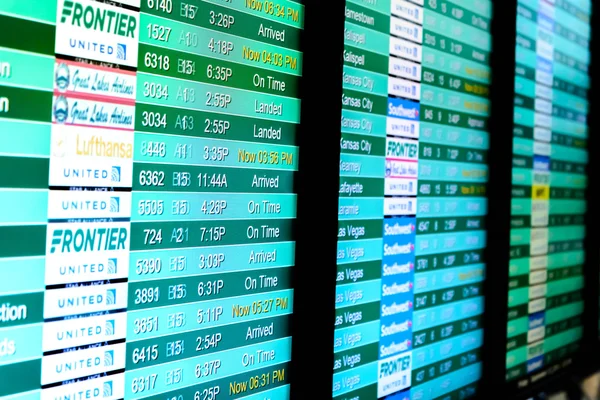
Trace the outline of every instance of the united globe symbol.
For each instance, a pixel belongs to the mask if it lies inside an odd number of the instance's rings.
[[[387,177],[391,176],[392,170],[392,165],[391,161],[386,161],[386,163],[385,176]]]
[[[55,77],[55,81],[56,85],[60,91],[64,91],[68,88],[70,81],[70,71],[68,65],[64,63],[60,63],[56,68]]]
[[[53,113],[55,118],[58,123],[63,123],[67,120],[69,107],[67,98],[64,96],[60,96],[56,98],[53,109]]]

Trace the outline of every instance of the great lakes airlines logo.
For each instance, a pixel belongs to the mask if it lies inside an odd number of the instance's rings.
[[[57,88],[61,91],[65,91],[69,87],[70,81],[70,73],[68,65],[64,63],[60,63],[56,68],[55,77],[55,81]]]
[[[54,96],[53,113],[53,122],[60,124],[65,124],[89,127],[99,127],[108,128],[129,129],[133,130],[134,126],[134,105],[127,105],[96,101],[79,98],[66,97],[65,95]]]
[[[55,90],[61,93],[69,92],[83,95],[104,96],[108,96],[122,100],[128,100],[132,105],[135,103],[136,87],[136,73],[129,71],[112,69],[100,66],[63,60],[57,60],[55,67]]]
[[[137,63],[139,23],[137,13],[128,10],[89,0],[60,0],[57,9],[56,53],[131,66],[135,67]]]

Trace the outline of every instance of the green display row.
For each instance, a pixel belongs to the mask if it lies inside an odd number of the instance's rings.
[[[139,49],[140,58],[138,71],[150,73],[197,82],[212,84],[228,87],[294,98],[298,96],[298,90],[299,80],[297,76],[282,73],[259,68],[254,66],[217,59],[199,55],[146,44],[140,44]],[[146,62],[146,54],[148,54],[163,60],[169,60],[169,68],[161,68],[153,67],[153,62]]]
[[[579,97],[583,99],[583,100],[587,100],[587,88],[580,86],[576,85],[572,83],[556,77],[553,77],[553,83],[552,87],[554,88]],[[535,69],[520,63],[517,63],[515,69],[515,75],[519,77],[523,77],[536,83],[536,71]]]
[[[213,30],[292,49],[298,50],[300,39],[300,12],[302,8],[284,1],[271,2],[266,6],[273,8],[272,16],[280,18],[283,23],[265,19],[269,12],[256,12],[264,9],[264,1],[244,2],[244,8],[238,6],[238,9],[221,5],[228,2],[198,4],[198,2],[190,2],[182,0],[173,0],[168,7],[149,7],[147,1],[142,1],[141,11],[142,15],[140,23],[144,28],[146,20],[144,14],[154,15],[198,27]]]
[[[278,388],[284,389],[280,396],[289,396],[289,386],[286,388],[284,386],[289,385],[291,378],[290,369],[290,362],[275,365],[232,376],[201,383],[176,390],[146,397],[143,399],[148,400],[180,399],[179,400],[215,399],[218,394],[218,399],[231,400],[244,398],[244,396],[255,395],[259,396],[263,393]]]
[[[476,283],[478,284],[473,284],[457,286],[450,288],[432,291],[422,294],[415,294],[414,299],[414,310],[422,310],[437,306],[449,304],[451,303],[484,295],[483,283]]]
[[[294,219],[269,220],[237,220],[211,221],[152,222],[131,223],[131,251],[151,250],[234,245],[239,244],[284,242],[293,240],[293,229]]]
[[[275,71],[284,72],[299,76],[302,70],[303,57],[301,52],[245,38],[228,33],[218,32],[212,29],[203,28],[180,22],[146,14],[144,18],[144,25],[151,28],[140,31],[140,44],[145,43],[210,57],[246,64]],[[156,57],[151,57],[149,67],[161,70],[169,69],[169,65],[163,60],[152,61]],[[146,63],[146,54],[139,52],[140,60]]]
[[[559,133],[557,132],[551,132],[551,139],[550,143],[553,144],[580,149],[584,149],[587,148],[587,139]],[[535,128],[518,124],[515,124],[513,128],[513,134],[515,138],[531,139],[535,139],[534,134],[534,129]]]
[[[417,189],[418,197],[485,197],[487,190],[487,184],[483,183],[479,184],[474,184],[462,182],[453,182],[430,180],[420,180]],[[384,178],[354,177],[340,176],[339,198],[361,198],[370,197],[375,199],[379,197],[383,196],[385,188]]]
[[[229,168],[225,167],[205,167],[185,165],[177,165],[145,163],[133,163],[133,174],[134,178],[132,187],[133,191],[173,192],[246,193],[293,193],[294,171]],[[150,181],[141,177],[151,177]]]
[[[128,371],[213,353],[247,345],[261,343],[290,336],[290,315],[271,318],[262,319],[258,322],[248,322],[226,325],[219,327],[193,331],[144,340],[127,344],[126,369]]]
[[[584,215],[553,215],[548,217],[548,227],[566,226],[579,225],[584,225]],[[532,217],[527,215],[523,216],[511,216],[511,228],[528,228],[533,227],[532,222]]]
[[[269,143],[285,145],[292,145],[296,144],[297,125],[279,121],[264,121],[253,118],[237,116],[224,113],[218,113],[138,103],[136,107],[135,130],[153,133],[169,134],[242,141],[262,143]]]
[[[272,291],[292,288],[291,277],[292,272],[290,268],[271,268],[263,269],[180,278],[135,282],[128,285],[128,310],[132,311],[181,304],[259,293],[267,293]],[[275,257],[274,253],[257,254],[257,257]]]
[[[0,47],[5,47],[30,52],[54,56],[55,48],[55,35],[56,29],[54,25],[27,20],[0,14],[0,24],[6,32],[11,32],[11,35],[0,35]]]

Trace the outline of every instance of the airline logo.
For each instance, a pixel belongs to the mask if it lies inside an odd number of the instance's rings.
[[[529,266],[531,271],[539,270],[548,268],[548,258],[547,254],[542,256],[536,257],[531,257],[529,260]]]
[[[410,262],[410,261],[400,265],[396,262],[393,263],[393,265],[389,265],[385,262],[382,267],[383,271],[382,276],[386,277],[389,276],[393,276],[403,274],[408,274],[414,272],[414,263]]]
[[[87,379],[81,381],[49,388],[42,390],[40,400],[55,400],[59,399],[72,400],[78,400],[84,398],[87,400],[115,400],[124,398],[125,379],[123,374],[118,374],[89,380]]]
[[[530,272],[529,277],[529,285],[533,285],[546,282],[548,274],[546,269],[541,269],[543,270],[538,270]]]
[[[415,251],[415,245],[411,239],[414,239],[414,236],[410,236],[403,239],[407,241],[401,244],[397,242],[391,243],[393,244],[384,243],[383,255],[384,257],[411,254]]]
[[[402,161],[398,161],[387,159],[386,162],[385,178],[398,179],[405,178],[412,179],[416,180],[418,176],[418,165],[416,162]],[[414,187],[411,187],[411,191],[416,191],[416,181]]]
[[[125,338],[126,337],[127,317],[126,313],[111,314],[82,318],[77,318],[45,323],[43,329],[43,351],[51,351],[82,346]]]
[[[112,371],[125,368],[126,352],[125,343],[113,345],[63,353],[42,357],[42,385],[65,381],[78,378]],[[106,391],[108,395],[112,389],[113,393],[115,389],[114,384],[105,386],[104,383],[109,381],[102,381],[102,395]]]
[[[403,322],[397,323],[393,322],[389,325],[382,324],[380,330],[380,338],[386,337],[392,335],[396,335],[401,333],[405,333],[411,331],[412,325],[412,320],[406,320]]]
[[[383,397],[407,388],[411,385],[412,355],[410,351],[399,355],[378,361],[378,397]]]
[[[112,69],[104,67],[62,60],[57,60],[55,67],[55,76],[54,85],[55,91],[62,93],[75,93],[96,96],[104,96],[121,99],[129,100],[135,103],[136,89],[136,76],[134,72]]]
[[[387,195],[410,196],[417,196],[417,181],[409,179],[391,179],[385,179],[385,185],[384,194]]]
[[[391,14],[401,17],[410,21],[415,22],[421,25],[423,24],[423,8],[419,7],[404,0],[392,0],[391,9]]]
[[[388,117],[386,124],[386,133],[389,135],[401,137],[411,138],[418,139],[420,126],[419,122],[406,119]]]
[[[82,158],[77,160],[73,159],[67,159],[51,158],[50,173],[49,181],[51,186],[84,187],[131,187],[133,176],[133,168],[130,162],[119,160],[112,161],[92,158],[88,159]]]
[[[417,198],[384,198],[384,215],[396,216],[409,215],[416,215],[417,209]]]
[[[545,336],[545,328],[546,327],[542,326],[528,331],[527,336],[527,343],[533,343],[538,341],[544,338]]]
[[[421,26],[417,25],[401,19],[392,16],[390,22],[391,26],[390,29],[390,33],[399,37],[420,43],[422,43],[423,37],[423,30]]]
[[[536,82],[546,85],[551,86],[553,85],[553,73],[551,72],[546,72],[542,70],[536,70],[535,72]]]
[[[530,255],[532,256],[543,255],[548,253],[548,246],[549,232],[548,228],[532,228],[530,236]]]
[[[422,45],[416,44],[412,42],[402,39],[394,37],[390,37],[390,41],[389,48],[390,54],[396,56],[400,57],[417,62],[421,62],[422,58]]]
[[[534,185],[531,187],[532,193],[532,200],[549,200],[550,192],[550,187],[547,185]]]
[[[555,8],[554,6],[556,1],[552,0],[551,1],[545,2],[540,3],[540,7],[538,13],[538,23],[542,28],[547,30],[551,34],[554,30]]]
[[[413,307],[413,302],[408,300],[399,304],[395,302],[389,305],[382,303],[381,308],[381,316],[383,317],[396,315],[412,311]]]
[[[391,77],[388,80],[388,93],[392,95],[414,100],[421,100],[421,85],[417,83],[403,79]]]
[[[544,72],[549,74],[553,74],[553,62],[549,60],[542,58],[538,56],[536,60],[536,73],[539,69],[539,71]]]
[[[411,62],[403,59],[393,57],[389,57],[389,74],[391,75],[418,81],[421,81],[421,65],[416,63]]]
[[[543,284],[539,285],[533,286],[529,288],[529,298],[530,300],[535,299],[546,296],[547,292],[547,286],[546,284]]]
[[[53,318],[79,314],[91,313],[123,309],[127,307],[127,283],[118,283],[120,284],[99,285],[83,286],[71,288],[49,290],[45,292],[44,307],[44,318]]]
[[[544,113],[548,114],[552,114],[552,104],[551,102],[544,99],[538,98],[535,99],[535,103],[534,105],[535,111]]]
[[[533,185],[549,185],[550,183],[550,173],[547,171],[540,171],[534,170],[533,173]]]
[[[531,330],[536,329],[540,327],[545,325],[545,314],[543,313],[538,313],[540,314],[530,315],[529,318],[529,324],[528,329]]]
[[[536,112],[534,115],[534,122],[536,126],[538,126],[549,129],[552,129],[552,116]]]
[[[139,13],[125,9],[89,0],[59,0],[57,10],[56,44],[55,53],[129,66],[137,67],[139,32]]]
[[[393,117],[406,119],[410,120],[414,120],[418,121],[420,114],[420,105],[419,103],[401,99],[392,98],[388,98],[388,117]]]
[[[534,155],[533,160],[533,167],[535,171],[549,171],[550,169],[550,158],[544,156]]]
[[[535,96],[541,98],[547,99],[551,102],[553,99],[553,92],[552,88],[546,86],[540,85],[535,85]]]
[[[530,360],[537,357],[542,356],[544,353],[544,346],[543,342],[534,344],[527,346],[527,359]]]
[[[127,251],[129,248],[129,224],[124,222],[122,223],[98,223],[80,224],[76,223],[48,224],[47,251],[47,256],[58,255],[75,255],[83,253],[91,254],[101,252],[105,253],[110,252]]]
[[[554,47],[551,43],[544,40],[537,40],[536,43],[536,52],[538,56],[543,58],[547,60],[553,60],[554,51]],[[540,31],[538,29],[538,35]]]
[[[544,298],[540,298],[542,299],[533,300],[528,303],[528,313],[531,314],[537,313],[545,310],[546,308],[546,299]]]
[[[539,356],[528,360],[527,365],[527,373],[531,373],[542,368],[544,365],[544,357],[545,356],[541,355]]]
[[[131,212],[132,193],[128,192],[88,191],[49,191],[48,210],[48,219],[55,219],[114,218],[126,218],[130,216]]]
[[[59,124],[72,125],[89,127],[104,128],[112,128],[134,130],[135,114],[135,106],[120,104],[95,101],[77,97],[67,97],[63,95],[59,95],[53,97],[52,122]]]
[[[391,285],[383,284],[382,287],[382,297],[384,297],[402,294],[411,293],[414,286],[413,282],[409,280],[405,283],[399,284],[395,282]]]
[[[103,253],[91,255],[86,253],[68,253],[63,256],[53,257],[47,257],[45,273],[45,285],[65,284],[81,282],[90,282],[113,279],[126,278],[129,270],[129,258],[128,251],[124,250],[107,254]]]
[[[419,154],[419,146],[417,141],[402,139],[390,138],[386,138],[386,157],[400,160],[404,161],[408,160],[413,161],[417,161]]]
[[[534,154],[545,156],[550,156],[551,154],[552,148],[551,144],[542,142],[534,141],[534,147],[533,145],[534,150]]]
[[[416,231],[416,218],[392,218],[390,219],[385,219],[384,226],[384,236],[396,236],[415,235]]]

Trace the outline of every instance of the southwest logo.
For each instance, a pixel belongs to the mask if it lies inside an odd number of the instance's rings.
[[[119,250],[125,250],[125,244],[128,234],[127,228],[108,228],[78,229],[74,231],[70,229],[58,229],[53,232],[50,253],[72,253]],[[116,262],[115,264],[115,272],[116,270]]]
[[[96,7],[91,3],[85,6],[81,3],[68,0],[65,0],[60,21],[62,23],[69,23],[73,26],[82,27],[92,30],[135,39],[135,32],[137,25],[137,21],[135,17],[127,14],[118,12],[114,10],[107,10]],[[124,56],[127,52],[123,45],[118,45],[118,53],[120,50]]]

